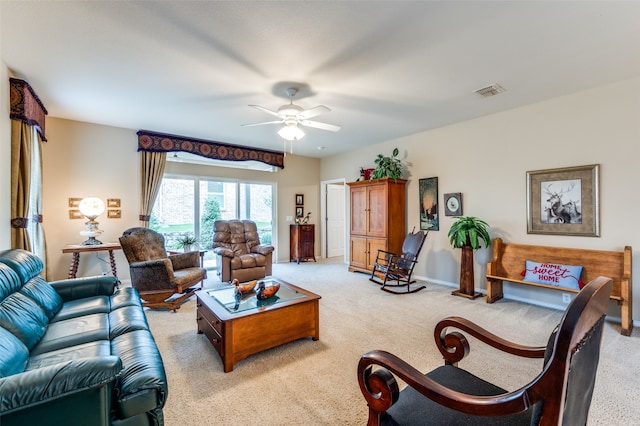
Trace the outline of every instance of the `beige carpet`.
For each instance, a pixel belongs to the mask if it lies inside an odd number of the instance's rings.
[[[433,327],[438,320],[451,315],[463,316],[506,338],[525,344],[544,345],[551,330],[561,317],[562,312],[505,300],[488,306],[483,299],[469,300],[450,295],[452,288],[431,284],[419,293],[397,296],[383,292],[363,274],[349,272],[340,259],[307,263],[274,265],[274,275],[321,295],[320,308],[321,340],[302,339],[249,357],[237,363],[232,372],[224,374],[219,356],[204,336],[196,333],[195,298],[190,299],[177,313],[147,310],[147,316],[164,361],[169,383],[169,397],[164,411],[166,425],[366,425],[367,409],[356,380],[356,367],[360,356],[370,349],[385,349],[401,357],[424,372],[443,363],[433,343]],[[635,425],[640,421],[640,408],[636,394],[640,377],[640,344],[636,330],[631,337],[620,337],[618,324],[607,322],[595,393],[590,412],[589,425]],[[503,356],[471,338],[471,353],[461,366],[507,389],[515,389],[530,380],[541,368],[540,360],[520,360]],[[262,334],[279,324],[263,324]]]

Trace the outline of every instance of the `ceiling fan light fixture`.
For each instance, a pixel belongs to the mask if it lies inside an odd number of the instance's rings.
[[[301,129],[295,124],[287,124],[281,128],[278,132],[279,136],[288,141],[300,140],[305,136],[305,132]]]

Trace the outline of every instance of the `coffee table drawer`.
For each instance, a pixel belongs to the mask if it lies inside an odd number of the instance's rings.
[[[212,312],[205,307],[198,303],[197,316],[198,319],[202,317],[214,327],[219,335],[223,335],[223,324],[221,320]]]
[[[204,333],[205,335],[212,344],[218,353],[224,358],[224,341],[221,335],[207,319],[199,315],[197,318],[198,331]]]

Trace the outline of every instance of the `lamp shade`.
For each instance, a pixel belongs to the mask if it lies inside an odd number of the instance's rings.
[[[278,133],[282,138],[286,140],[291,141],[302,139],[305,135],[304,131],[295,124],[288,124],[279,129]]]
[[[105,209],[105,204],[100,198],[92,197],[81,199],[79,205],[79,209],[82,214],[88,218],[93,220],[99,216],[103,213]]]

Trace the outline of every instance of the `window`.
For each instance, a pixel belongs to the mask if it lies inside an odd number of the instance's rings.
[[[271,245],[273,230],[273,204],[274,184],[218,179],[206,177],[165,175],[151,215],[150,227],[164,235],[166,245],[169,250],[178,248],[177,240],[184,235],[195,235],[199,242],[199,249],[204,250],[210,249],[213,241],[213,221],[220,219],[227,220],[239,218],[256,221],[261,242]],[[205,267],[214,270],[216,258],[209,250],[205,255]]]

